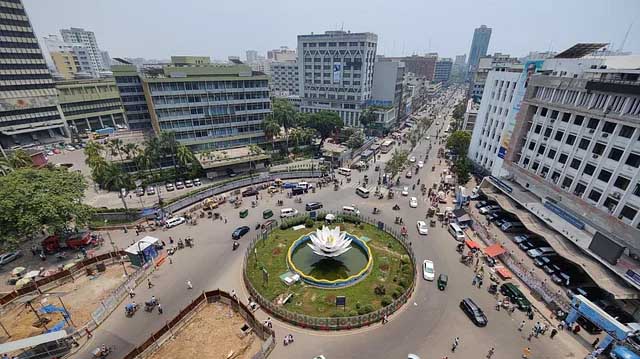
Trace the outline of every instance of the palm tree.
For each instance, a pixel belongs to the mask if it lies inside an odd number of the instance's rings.
[[[126,155],[127,159],[131,159],[131,158],[136,156],[139,150],[139,148],[137,144],[133,143],[128,143],[123,147],[123,151]]]
[[[11,172],[14,170],[10,164],[9,160],[3,157],[0,157],[0,174],[4,176],[5,176]]]
[[[22,149],[16,149],[8,158],[8,164],[12,169],[16,169],[28,167],[31,167],[33,164],[31,157],[27,152]]]
[[[108,164],[103,178],[102,186],[107,189],[114,190],[118,190],[122,188],[129,188],[130,186],[131,180],[128,174],[124,172],[121,167],[117,164]]]
[[[138,171],[148,171],[147,175],[151,177],[151,169],[153,165],[153,159],[147,151],[142,151],[135,157],[135,161],[138,168]]]
[[[104,146],[94,141],[89,141],[85,147],[84,152],[86,156],[85,162],[88,166],[90,163],[92,158],[95,159],[96,157],[100,157],[101,151],[105,150],[104,149]]]
[[[180,144],[177,148],[175,155],[176,159],[180,166],[181,167],[185,168],[194,163],[196,159],[194,154],[189,149],[189,148],[184,145]]]
[[[285,129],[285,136],[287,152],[288,154],[289,142],[289,133],[290,129],[296,126],[297,119],[297,115],[292,105],[285,99],[274,99],[273,104],[273,112],[269,116]]]
[[[275,138],[280,132],[280,126],[277,122],[272,119],[267,119],[264,123],[264,129],[265,135],[266,137],[271,139],[272,145],[272,151],[276,150],[275,149]]]

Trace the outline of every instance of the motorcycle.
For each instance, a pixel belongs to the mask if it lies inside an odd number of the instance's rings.
[[[393,206],[393,210],[400,210],[400,208],[398,204],[396,204]]]
[[[239,247],[239,243],[236,241],[234,241],[232,246],[232,250],[234,251]]]
[[[376,207],[374,207],[373,212],[373,214],[379,214],[380,212],[380,210]]]

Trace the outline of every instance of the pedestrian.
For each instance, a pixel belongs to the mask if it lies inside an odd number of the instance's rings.
[[[160,315],[163,314],[163,309],[160,303],[158,303],[157,306],[158,312]]]
[[[227,217],[224,218],[224,223],[227,224]]]
[[[88,339],[91,339],[93,336],[92,332],[87,328],[85,328],[85,332],[86,334]]]
[[[153,286],[153,285],[149,278],[148,279],[148,287],[150,290]]]
[[[166,245],[165,241],[163,239],[161,242],[163,247],[167,246]]]
[[[139,236],[139,231],[136,227],[135,232],[136,232],[136,236]]]
[[[480,289],[482,287],[483,283],[483,279],[481,277],[478,282],[478,288]]]
[[[174,241],[172,237],[170,235],[169,238],[169,242],[172,246],[174,243]]]
[[[172,257],[170,256],[167,258],[169,259],[169,263],[172,264],[173,262],[172,261]]]
[[[133,298],[135,295],[135,291],[134,293],[133,289],[129,288],[128,290],[129,292],[130,298]]]
[[[518,327],[518,331],[522,331],[525,325],[525,320],[523,320]]]
[[[231,297],[235,300],[237,301],[238,300],[235,290],[232,290],[231,293]]]
[[[472,286],[476,286],[477,281],[478,279],[477,275],[474,274],[472,282]]]
[[[453,342],[451,351],[454,352],[455,352],[456,349],[459,345],[459,337],[455,337],[454,341]]]
[[[492,358],[493,355],[495,351],[494,347],[491,347],[486,357],[489,359]]]
[[[529,347],[525,347],[523,350],[522,358],[528,359],[531,354],[531,349]]]
[[[574,327],[572,332],[574,333],[572,334],[577,334],[579,333],[581,329],[579,325],[577,323],[575,327]]]
[[[186,283],[188,289],[193,289],[193,288],[192,284],[190,280],[187,280]]]
[[[600,338],[599,337],[595,339],[592,344],[592,347],[595,347],[593,348],[597,347],[598,344],[600,340]]]
[[[557,335],[558,331],[556,328],[554,328],[551,330],[550,337],[552,339]]]

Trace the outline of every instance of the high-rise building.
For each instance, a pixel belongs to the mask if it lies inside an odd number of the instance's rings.
[[[448,82],[451,76],[453,64],[452,58],[441,58],[436,62],[435,67],[433,81],[440,82]]]
[[[383,130],[387,130],[393,126],[401,114],[403,95],[403,87],[405,71],[405,67],[404,63],[397,61],[376,61],[374,65],[374,75],[371,99],[367,101],[367,105],[377,107],[379,112],[377,122],[373,127]],[[389,115],[385,114],[389,109],[393,112]]]
[[[145,99],[141,76],[139,72],[145,70],[141,64],[139,68],[134,64],[126,60],[118,59],[114,59],[114,63],[111,67],[125,112],[129,128],[133,130],[148,130],[152,129],[150,116],[147,104]]]
[[[298,65],[296,61],[290,61],[286,62],[275,62],[271,63],[271,68],[270,87],[272,96],[280,97],[299,96],[299,82],[300,78],[298,70]]]
[[[67,80],[73,79],[78,76],[80,77],[97,76],[94,72],[87,48],[82,43],[71,43],[63,41],[56,35],[44,36],[45,45],[53,62],[57,76]]]
[[[258,52],[255,50],[247,50],[246,53],[246,63],[248,64],[252,64],[257,62],[258,58]]]
[[[153,76],[142,74],[143,88],[151,119],[152,126],[157,135],[163,131],[172,132],[178,141],[196,152],[245,146],[265,142],[263,122],[271,110],[268,80],[266,75],[253,72],[248,65],[210,64],[201,57],[180,56],[172,58],[172,63],[164,67]]]
[[[476,71],[480,58],[486,56],[491,35],[492,29],[484,25],[482,25],[474,30],[474,34],[469,53],[468,66],[468,73],[472,74]]]
[[[462,54],[464,55],[456,55],[455,58],[454,65],[464,67],[466,63],[466,54]]]
[[[283,46],[278,49],[270,50],[267,53],[267,60],[278,62],[284,62],[295,61],[297,57],[296,50],[294,49],[290,49],[285,46]]]
[[[84,45],[88,52],[92,68],[93,68],[95,73],[102,71],[107,70],[103,63],[101,51],[98,45],[95,35],[92,31],[88,31],[81,28],[72,28],[68,29],[61,29],[60,32],[64,41],[71,43],[80,43]]]
[[[0,82],[0,146],[5,147],[62,141],[62,136],[68,135],[64,119],[57,102],[55,85],[21,0],[13,0],[0,7],[0,18],[10,19],[11,25],[3,25],[2,34],[3,39],[0,43],[0,62],[3,72],[9,79]]]
[[[371,91],[373,83],[373,69],[376,55],[377,43],[377,35],[373,33],[353,33],[345,31],[327,31],[323,34],[298,35],[298,65],[300,77],[300,96],[302,97],[301,112],[316,112],[324,110],[337,112],[346,126],[359,127],[359,116],[367,101],[371,96]]]
[[[517,58],[511,57],[508,54],[496,53],[494,55],[481,58],[475,71],[473,74],[472,80],[469,87],[469,96],[479,103],[482,98],[487,77],[490,71],[515,72],[522,72],[522,65]]]
[[[108,51],[101,51],[101,54],[103,66],[105,70],[110,70],[111,64],[111,59],[109,54]]]
[[[415,74],[418,77],[422,77],[429,81],[433,81],[437,59],[438,59],[437,52],[424,55],[416,55],[401,57],[387,57],[381,58],[381,61],[400,61],[404,63],[406,72]]]

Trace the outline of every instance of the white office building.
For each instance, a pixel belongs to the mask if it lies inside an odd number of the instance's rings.
[[[103,63],[103,59],[102,54],[97,42],[94,32],[85,30],[81,28],[72,28],[68,29],[61,29],[60,32],[64,41],[71,43],[80,43],[84,45],[88,51],[91,65],[94,70],[93,72],[98,73],[101,71],[108,70]]]
[[[270,87],[272,96],[285,98],[291,96],[299,96],[299,78],[298,65],[296,61],[289,61],[287,62],[275,62],[271,63],[271,68]]]
[[[318,112],[324,110],[336,112],[341,118],[346,126],[359,127],[359,116],[366,103],[371,97],[374,67],[377,45],[377,35],[373,33],[353,33],[345,31],[328,31],[323,34],[298,35],[298,69],[301,79],[299,92],[302,99],[301,112]]]

